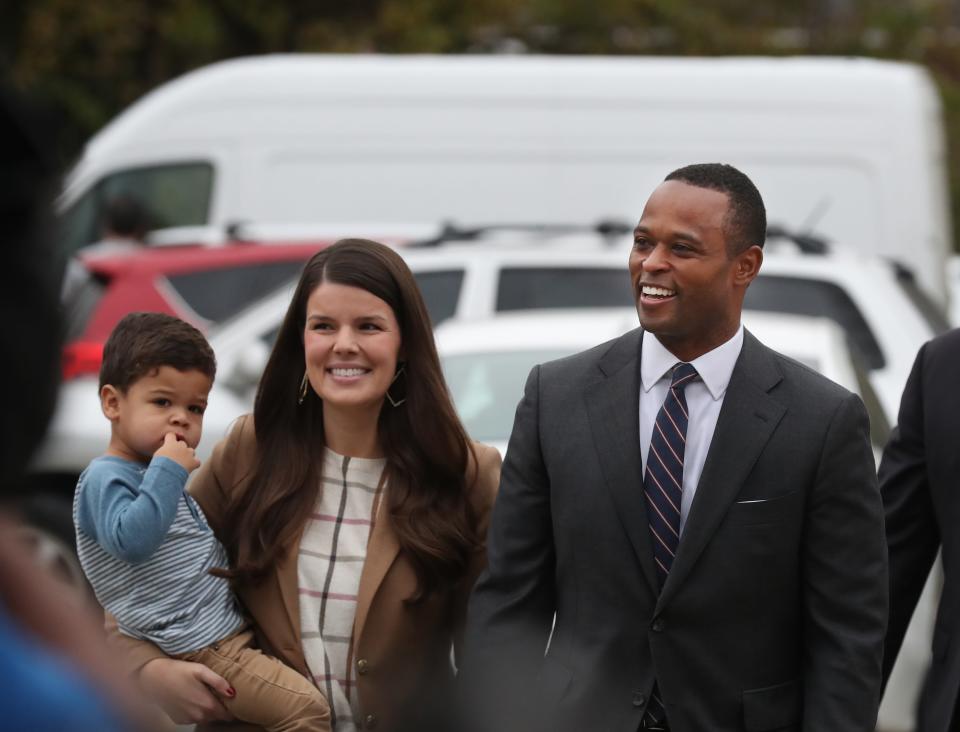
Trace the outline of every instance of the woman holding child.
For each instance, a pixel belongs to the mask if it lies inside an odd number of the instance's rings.
[[[485,561],[484,536],[499,477],[500,458],[494,449],[468,441],[446,390],[425,307],[410,270],[393,250],[373,242],[345,239],[315,255],[305,267],[259,387],[253,415],[241,418],[194,477],[189,489],[227,550],[234,587],[252,621],[260,647],[313,681],[329,702],[333,730],[392,729],[407,725],[431,703],[448,697],[452,679],[450,647],[458,647],[468,594]],[[229,698],[229,684],[207,667],[165,657],[155,646],[115,634],[147,689],[183,722],[230,718],[220,700]]]

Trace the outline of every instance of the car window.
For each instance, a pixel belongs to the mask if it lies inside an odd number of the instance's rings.
[[[433,325],[435,326],[455,315],[464,277],[463,270],[427,271],[415,272],[414,275],[422,294]]]
[[[496,311],[506,311],[546,308],[609,307],[631,306],[635,305],[626,266],[613,268],[555,267],[531,268],[504,268],[501,272],[497,289]]]
[[[68,208],[61,217],[60,227],[63,244],[69,254],[100,239],[100,219],[106,201],[120,195],[128,196],[139,202],[147,209],[152,229],[180,226],[201,226],[208,222],[213,180],[213,166],[204,162],[190,162],[177,164],[131,168],[113,173],[103,178]]]
[[[77,260],[72,260],[68,263],[62,293],[61,306],[64,323],[64,339],[66,344],[76,340],[82,336],[97,306],[103,297],[106,290],[106,284],[88,270]]]
[[[169,283],[180,297],[200,316],[212,322],[219,322],[235,314],[254,301],[265,296],[298,275],[304,264],[302,260],[263,263],[259,262],[222,268],[171,275],[167,277]]]
[[[99,191],[95,188],[86,192],[63,213],[58,222],[58,234],[59,240],[65,254],[69,256],[82,247],[97,241],[99,237],[98,209]]]
[[[834,321],[844,329],[851,346],[863,360],[867,368],[872,370],[884,367],[886,360],[876,338],[859,309],[847,293],[836,284],[814,279],[760,274],[747,289],[744,304],[744,309],[825,317]]]
[[[569,355],[570,350],[532,350],[450,355],[441,358],[445,377],[456,408],[465,428],[472,439],[483,441],[506,441],[510,433],[517,404],[523,395],[525,381],[533,365]]]

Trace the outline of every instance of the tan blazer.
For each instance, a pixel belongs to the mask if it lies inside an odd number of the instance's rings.
[[[361,576],[354,625],[356,677],[361,710],[358,729],[389,729],[401,710],[426,691],[443,689],[444,682],[452,680],[450,661],[451,642],[459,655],[468,596],[486,561],[485,549],[477,550],[462,581],[452,593],[437,593],[417,605],[408,606],[403,603],[416,589],[416,577],[410,561],[401,551],[389,520],[374,523]],[[297,541],[262,583],[237,587],[237,593],[253,620],[260,647],[307,676],[308,672],[302,651],[297,584]],[[220,533],[226,506],[251,476],[255,447],[253,419],[249,415],[238,419],[227,438],[217,445],[211,458],[199,469],[190,484],[190,492],[199,503],[215,533]],[[484,537],[499,481],[500,455],[495,449],[475,442],[476,464],[471,457],[468,469],[470,500],[478,520],[479,535]],[[154,645],[114,634],[113,640],[123,646],[134,670],[164,654]],[[252,728],[246,725],[217,726],[216,730]]]

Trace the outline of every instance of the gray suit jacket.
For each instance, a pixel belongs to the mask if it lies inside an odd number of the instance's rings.
[[[656,679],[674,732],[787,730],[869,732],[874,729],[880,688],[882,647],[887,615],[886,556],[882,514],[865,410],[859,398],[807,368],[766,348],[748,333],[733,373],[673,567],[662,592],[658,592],[643,494],[638,420],[640,328],[604,345],[533,369],[517,412],[488,538],[488,567],[475,588],[468,617],[467,681],[485,692],[487,720],[502,729],[539,720],[548,728],[635,732]]]

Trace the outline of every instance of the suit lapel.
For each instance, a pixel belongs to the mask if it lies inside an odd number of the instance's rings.
[[[360,638],[372,601],[386,574],[399,552],[400,547],[396,536],[388,520],[382,519],[385,509],[379,508],[367,546],[367,555],[361,573],[354,627],[355,637]],[[301,536],[298,535],[287,553],[276,565],[274,579],[286,616],[294,635],[295,647],[299,651],[302,647],[298,587],[298,552]],[[302,666],[307,667],[301,656]]]
[[[783,379],[770,351],[746,331],[743,348],[730,380],[711,443],[675,559],[658,602],[658,607],[663,607],[689,573],[745,481],[774,430],[786,411],[783,406],[769,395],[769,390]]]
[[[354,626],[354,635],[358,642],[361,637],[372,602],[389,569],[394,562],[400,550],[399,542],[390,522],[387,517],[386,510],[382,503],[383,491],[381,490],[375,519],[367,546],[367,552],[361,573]]]
[[[639,361],[642,330],[636,329],[617,340],[598,363],[602,379],[588,387],[584,393],[589,422],[605,483],[612,496],[621,523],[632,544],[645,577],[653,592],[657,593],[657,582],[642,486],[642,470],[639,436]]]
[[[298,550],[302,533],[301,532],[290,545],[288,550],[276,565],[274,578],[282,601],[283,607],[296,641],[296,649],[302,649],[298,587]]]

